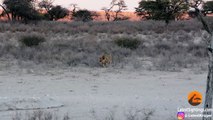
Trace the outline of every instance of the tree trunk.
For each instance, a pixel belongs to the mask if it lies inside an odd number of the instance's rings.
[[[208,65],[209,69],[207,78],[206,93],[204,106],[204,110],[208,110],[203,113],[203,116],[204,114],[203,120],[212,120],[212,115],[211,117],[212,113],[211,111],[212,107],[212,102],[213,98],[212,100],[213,92],[213,36],[211,33],[211,36],[210,47],[208,48],[209,52],[208,50],[209,58],[209,67]]]
[[[199,21],[200,20],[202,24],[204,29],[209,33],[211,38],[209,39],[211,39],[208,44],[209,44],[208,49],[209,62],[208,69],[209,69],[207,79],[206,90],[205,97],[204,110],[203,115],[204,115],[202,120],[212,120],[212,110],[211,112],[212,108],[213,88],[213,32],[209,26],[206,20],[204,20],[204,17],[202,13],[198,7],[198,5],[196,7],[196,5],[191,7],[195,8],[195,13],[197,13],[197,17]],[[186,0],[186,2],[190,7],[188,0]]]
[[[8,18],[9,22],[11,20],[10,16],[6,9],[3,5],[0,4],[0,5],[6,14]]]

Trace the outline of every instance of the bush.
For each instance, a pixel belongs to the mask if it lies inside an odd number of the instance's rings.
[[[53,111],[43,111],[39,110],[37,111],[37,110],[32,112],[28,112],[24,115],[21,113],[16,113],[12,118],[12,120],[70,120],[70,118],[68,114],[62,115],[64,116],[59,117],[59,115],[54,113]],[[59,119],[60,118],[62,119]]]
[[[75,21],[77,21],[88,22],[93,20],[93,15],[91,11],[85,10],[80,10],[78,11],[72,14],[74,15],[72,16]]]
[[[204,11],[206,14],[211,13],[213,13],[213,1],[206,1],[208,2],[204,3],[203,7]]]
[[[60,6],[55,6],[51,8],[52,9],[48,11],[48,15],[45,15],[48,17],[49,14],[49,19],[52,20],[57,20],[63,18],[68,15],[68,11],[69,12],[67,9]]]
[[[131,49],[134,50],[132,49],[137,49],[141,42],[137,39],[133,38],[128,38],[125,37],[121,38],[116,38],[115,42],[118,46]]]
[[[23,36],[20,40],[20,42],[24,45],[28,47],[37,46],[41,43],[45,41],[45,38],[41,36],[33,35],[29,35],[31,36]]]

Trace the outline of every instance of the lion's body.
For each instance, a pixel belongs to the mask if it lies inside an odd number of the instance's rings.
[[[106,55],[102,55],[99,59],[100,64],[104,67],[108,67],[106,66],[112,63],[112,56],[110,55],[104,54]]]

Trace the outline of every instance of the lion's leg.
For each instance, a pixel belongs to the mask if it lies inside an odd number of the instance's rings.
[[[104,69],[105,68],[107,67],[105,62],[103,65]]]

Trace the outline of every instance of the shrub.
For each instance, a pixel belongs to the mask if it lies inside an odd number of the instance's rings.
[[[35,35],[32,35],[28,36],[23,36],[20,40],[20,42],[24,45],[28,47],[37,46],[41,43],[45,41],[45,38],[41,36]]]
[[[213,13],[213,1],[206,1],[208,2],[204,3],[203,8],[205,13],[206,11],[207,15],[209,13]]]
[[[70,118],[68,114],[62,115],[64,116],[59,117],[59,115],[54,113],[53,111],[43,111],[39,110],[37,111],[37,110],[32,112],[28,112],[24,115],[21,113],[16,113],[12,118],[12,120],[70,120]],[[60,118],[62,119],[59,119]]]
[[[134,50],[132,49],[137,49],[141,42],[137,39],[133,38],[125,37],[121,37],[123,38],[116,38],[115,42],[118,46],[131,49]]]
[[[48,17],[49,14],[49,19],[52,20],[57,20],[63,18],[69,14],[68,12],[69,12],[67,9],[60,6],[55,6],[51,8],[52,9],[48,11],[48,15],[45,15]]]
[[[72,14],[74,15],[72,16],[75,21],[79,21],[88,22],[93,20],[93,15],[91,11],[85,10],[80,10],[78,11]]]

